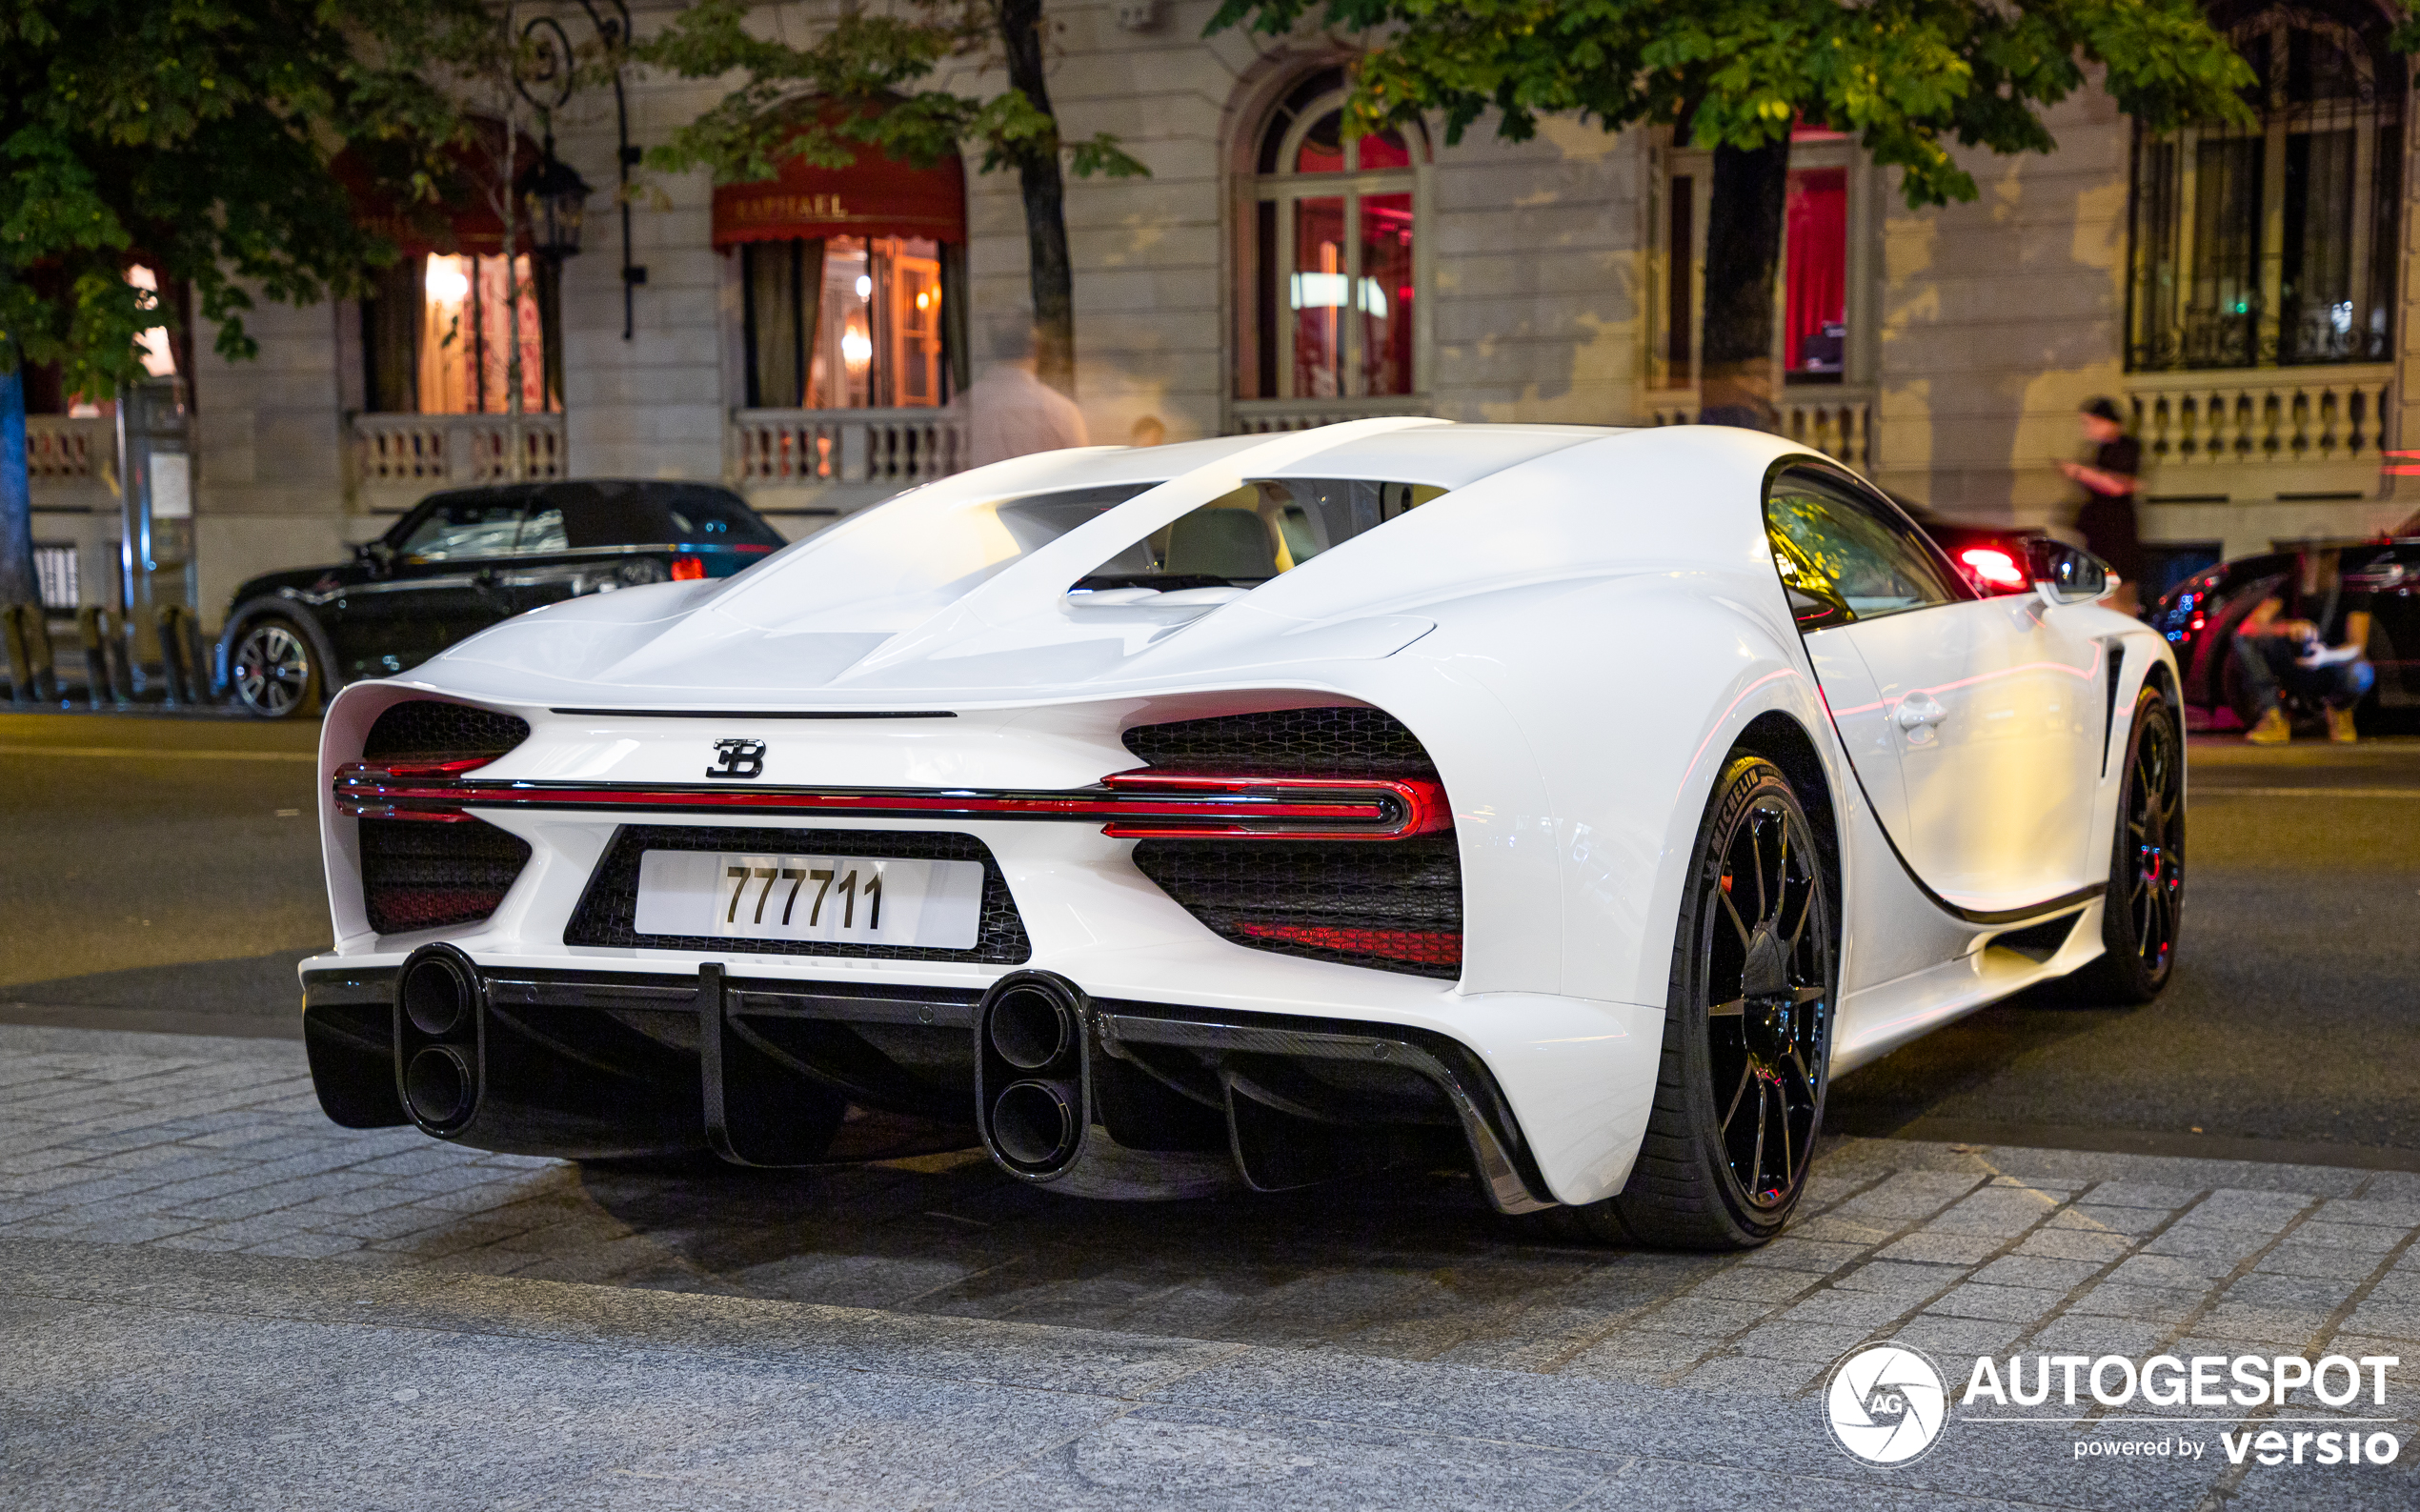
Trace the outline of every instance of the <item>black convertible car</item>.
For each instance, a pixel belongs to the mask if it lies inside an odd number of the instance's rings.
[[[2351,543],[2315,543],[2306,548],[2237,558],[2194,575],[2165,595],[2145,617],[2169,640],[2184,675],[2184,700],[2211,712],[2228,710],[2248,726],[2256,715],[2230,650],[2239,625],[2269,596],[2279,596],[2285,616],[2317,621],[2331,643],[2342,635],[2349,606],[2365,594],[2372,615],[2367,655],[2376,671],[2376,685],[2365,701],[2364,712],[2420,710],[2420,535],[2413,521],[2393,538]],[[2326,551],[2336,554],[2334,587],[2309,557]]]
[[[649,583],[730,575],[783,545],[783,538],[736,494],[721,487],[685,482],[582,480],[497,486],[436,494],[422,501],[380,538],[359,547],[351,565],[287,570],[250,579],[235,594],[219,649],[222,675],[236,696],[254,714],[273,719],[307,710],[346,681],[397,673],[507,617],[575,595]]]

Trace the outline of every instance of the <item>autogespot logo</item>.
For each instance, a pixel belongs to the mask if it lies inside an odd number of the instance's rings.
[[[1840,1361],[1831,1376],[1826,1400],[1828,1419],[1835,1439],[1847,1454],[1868,1464],[1892,1466],[1908,1463],[1927,1452],[1939,1438],[1946,1416],[1947,1391],[1944,1379],[1932,1361],[1919,1351],[1901,1345],[1883,1345],[1863,1350]]]

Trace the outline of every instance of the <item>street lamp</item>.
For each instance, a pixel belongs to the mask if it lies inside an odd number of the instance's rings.
[[[539,256],[555,262],[579,252],[585,203],[592,190],[578,172],[555,155],[551,131],[547,136],[540,161],[523,179],[522,196],[529,212],[533,249]]]
[[[561,171],[555,181],[559,194],[568,195],[572,185],[577,184],[579,198],[568,201],[568,238],[559,256],[576,252],[581,204],[589,189],[572,171],[555,162],[551,135],[552,111],[568,100],[575,79],[575,58],[566,31],[551,15],[534,18],[523,30],[523,39],[534,57],[529,77],[515,79],[516,86],[549,124],[544,163]],[[628,111],[619,60],[633,34],[626,0],[579,0],[610,61],[616,111],[618,176],[625,315],[623,339],[632,340],[635,324],[635,288],[646,281],[647,268],[633,263],[629,175],[643,154],[630,143]],[[532,193],[544,194],[546,188],[534,183]]]

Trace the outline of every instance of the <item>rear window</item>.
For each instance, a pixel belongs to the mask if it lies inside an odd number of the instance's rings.
[[[542,494],[544,508],[560,512],[565,538],[572,549],[620,546],[748,547],[773,549],[784,544],[782,538],[735,493],[709,485],[674,483],[578,482],[550,486]]]
[[[1255,586],[1445,493],[1442,488],[1379,480],[1297,480],[1255,482],[1202,506],[1125,549],[1074,585],[1078,594],[1134,588],[1166,591],[1204,587]],[[1149,485],[1125,485],[1028,498],[998,507],[998,517],[1024,551],[1031,551],[1145,491]]]

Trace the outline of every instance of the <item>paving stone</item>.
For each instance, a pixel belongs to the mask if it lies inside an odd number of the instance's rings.
[[[2207,1290],[2148,1286],[2107,1280],[2090,1288],[2068,1306],[2071,1314],[2101,1316],[2161,1323],[2178,1323],[2208,1300]]]
[[[2316,1198],[2302,1194],[2223,1188],[2213,1191],[2194,1207],[2185,1221],[2198,1225],[2236,1225],[2273,1232],[2315,1204]]]
[[[2146,1182],[2113,1180],[2096,1183],[2087,1189],[2083,1201],[2094,1206],[2119,1206],[2173,1210],[2185,1207],[2202,1194],[2198,1190]]]
[[[2160,1255],[2138,1253],[2122,1260],[2104,1279],[2132,1286],[2204,1291],[2222,1280],[2235,1268],[2232,1262],[2188,1255]]]
[[[1889,1293],[1826,1288],[1809,1297],[1781,1314],[1782,1322],[1854,1324],[1868,1332],[1884,1327],[1915,1308],[1915,1300]]]
[[[2136,1242],[2131,1237],[2087,1229],[2043,1227],[2027,1235],[2013,1253],[2019,1258],[2058,1260],[2087,1262],[2096,1266],[2111,1262],[2126,1254]]]
[[[1829,1362],[1863,1341],[1872,1330],[1856,1324],[1775,1321],[1765,1323],[1738,1340],[1733,1346],[1742,1354],[1781,1360]]]
[[[2067,1292],[2093,1278],[2103,1268],[2099,1262],[2010,1255],[1993,1260],[1975,1273],[1973,1280],[1986,1285],[2026,1287]]]
[[[2085,1203],[2062,1209],[2047,1220],[2044,1227],[2053,1229],[2070,1228],[2134,1236],[2149,1235],[2170,1220],[2175,1210],[2154,1206],[2134,1206]]]
[[[2138,1361],[2156,1353],[2170,1330],[2166,1324],[2096,1315],[2081,1315],[2071,1311],[2048,1321],[2024,1342],[2024,1352],[2048,1354],[2124,1355]]]
[[[2420,1304],[2401,1301],[2382,1301],[2373,1296],[2359,1306],[2342,1322],[2343,1332],[2377,1336],[2409,1341],[2420,1341]]]
[[[2030,1322],[2047,1316],[2064,1300],[2065,1292],[1970,1283],[1959,1286],[1931,1303],[1926,1311],[1946,1316]]]
[[[2262,1273],[2344,1280],[2365,1280],[2382,1265],[2385,1257],[2370,1251],[2332,1245],[2300,1243],[2293,1235],[2260,1258],[2256,1269]]]
[[[2044,1220],[2060,1205],[2055,1198],[2025,1187],[1994,1185],[1979,1189],[1926,1222],[1925,1232],[1938,1234],[1962,1234],[2012,1239]]]
[[[1787,1396],[1824,1376],[1830,1369],[1831,1360],[1809,1361],[1791,1359],[1724,1357],[1709,1361],[1684,1379],[1683,1385],[1699,1390],[1743,1395]]]
[[[2390,1200],[2366,1196],[2358,1199],[2331,1199],[2323,1202],[2311,1219],[2312,1223],[2362,1224],[2407,1231],[2420,1226],[2420,1199]]]
[[[1979,1264],[2002,1248],[2007,1241],[1996,1237],[1966,1235],[1942,1235],[1925,1231],[1906,1236],[1878,1252],[1884,1260],[1962,1267]]]
[[[1783,1238],[1751,1252],[1741,1260],[1744,1265],[1774,1267],[1821,1274],[1828,1274],[1853,1262],[1868,1252],[1863,1246],[1797,1240],[1785,1234]]]
[[[1836,1279],[1831,1284],[1845,1289],[1882,1292],[1898,1296],[1924,1297],[1936,1293],[1965,1278],[1963,1270],[1952,1266],[1906,1263],[1885,1260],[1872,1260]]]
[[[2027,1323],[2007,1320],[1953,1317],[1928,1312],[1900,1324],[1891,1334],[1890,1341],[1925,1350],[1944,1364],[1952,1357],[1974,1357],[2003,1352],[2010,1348],[2026,1331]]]
[[[1774,1311],[1768,1303],[1725,1300],[1693,1294],[1673,1300],[1637,1319],[1637,1326],[1668,1332],[1724,1336],[1748,1327]]]
[[[1696,1283],[1689,1296],[1772,1304],[1788,1301],[1812,1283],[1812,1278],[1792,1270],[1736,1265]]]
[[[1828,1216],[1859,1222],[1898,1220],[1892,1227],[1933,1215],[1980,1184],[1979,1178],[1962,1174],[1921,1171],[1902,1171],[1832,1209]]]

